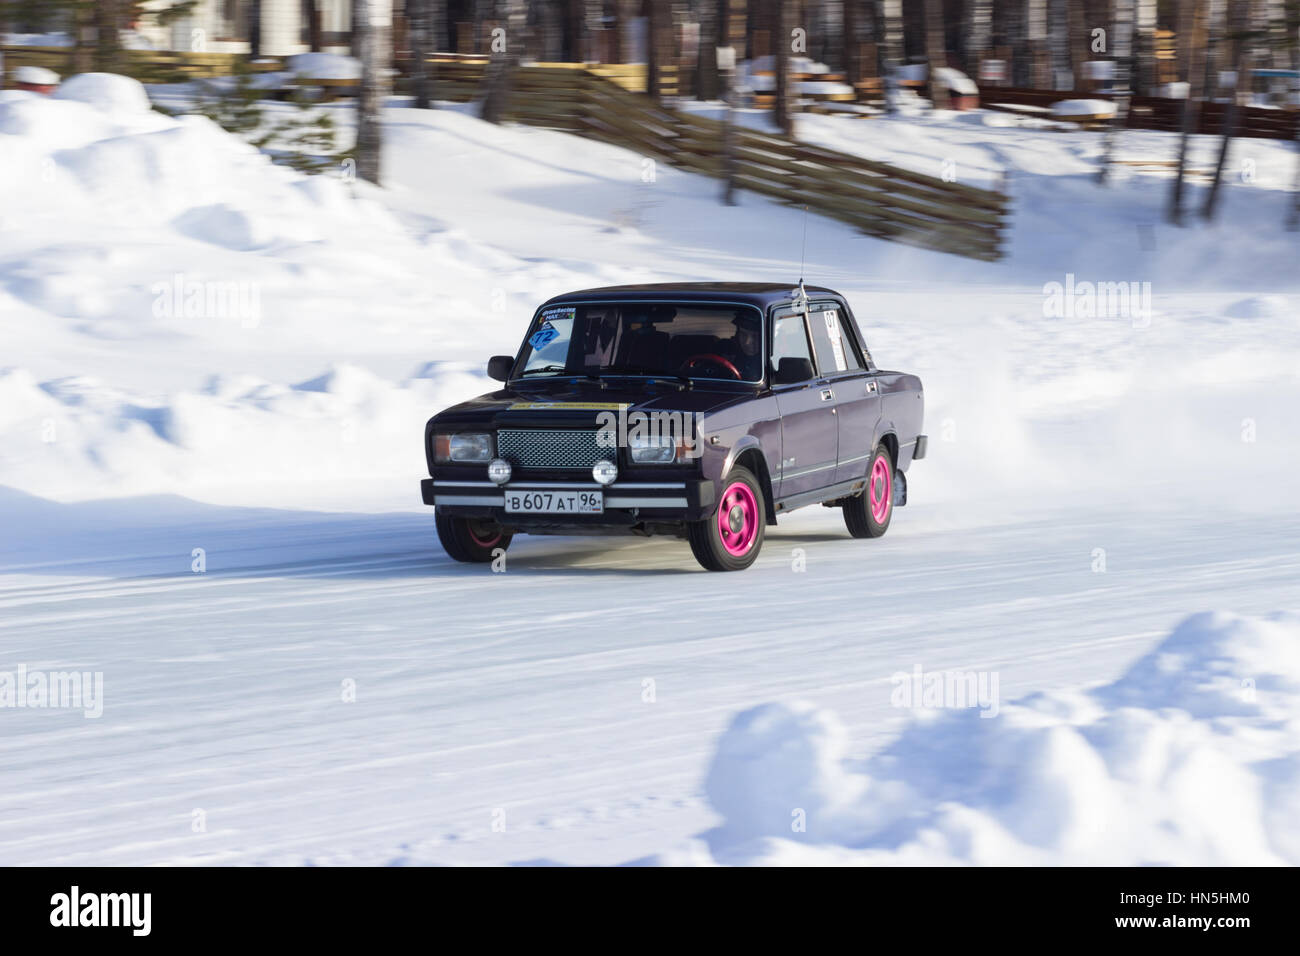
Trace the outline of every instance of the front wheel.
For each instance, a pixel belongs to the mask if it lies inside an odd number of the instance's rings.
[[[705,569],[713,571],[731,571],[747,569],[756,559],[763,541],[766,521],[766,511],[762,487],[756,476],[743,467],[735,467],[723,481],[723,489],[716,512],[709,517],[688,525],[688,539],[695,557]]]
[[[470,563],[486,563],[492,561],[496,550],[508,548],[512,535],[506,532],[492,519],[467,518],[447,515],[440,511],[435,511],[435,523],[440,542],[449,556],[458,561]]]
[[[856,538],[875,538],[884,535],[888,528],[892,517],[894,488],[893,476],[894,466],[888,449],[882,444],[877,449],[868,467],[867,478],[867,488],[860,494],[847,500],[842,506],[846,525],[851,535]]]

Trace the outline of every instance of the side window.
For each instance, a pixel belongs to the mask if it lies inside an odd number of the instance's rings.
[[[778,367],[782,358],[803,358],[812,363],[813,359],[802,315],[791,315],[776,318],[773,327],[773,340],[771,365],[774,372]]]
[[[820,309],[813,307],[808,316],[821,375],[831,375],[843,372],[861,370],[863,366],[854,348],[849,332],[842,327],[839,309]]]

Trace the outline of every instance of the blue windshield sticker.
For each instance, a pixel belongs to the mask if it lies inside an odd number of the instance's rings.
[[[544,321],[540,329],[529,338],[529,343],[533,349],[539,351],[544,348],[556,338],[560,335],[559,331],[548,321]]]

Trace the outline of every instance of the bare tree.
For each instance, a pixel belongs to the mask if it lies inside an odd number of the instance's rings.
[[[993,0],[966,0],[964,5],[965,19],[964,27],[965,49],[964,66],[970,76],[978,76],[981,61],[986,57],[991,43],[993,20]]]
[[[932,105],[934,109],[948,109],[950,105],[947,86],[940,71],[947,66],[945,42],[942,18],[942,0],[925,0],[925,26],[929,84]]]
[[[410,68],[412,90],[415,108],[428,109],[433,105],[432,96],[433,67],[428,59],[432,50],[432,12],[433,0],[406,0],[406,14],[411,55]]]
[[[1085,89],[1089,83],[1086,74],[1086,63],[1090,60],[1089,43],[1089,31],[1086,19],[1085,0],[1065,0],[1065,14],[1068,26],[1070,62],[1074,89]]]
[[[355,151],[358,177],[378,185],[382,184],[382,133],[381,112],[387,88],[390,45],[391,0],[353,0],[353,27],[361,53],[361,75],[357,101],[357,135]]]
[[[507,110],[512,80],[526,40],[526,28],[527,8],[524,0],[503,0],[505,19],[504,32],[493,39],[490,51],[491,58],[484,80],[485,91],[480,105],[479,118],[492,123],[499,123],[503,121]]]
[[[841,36],[843,51],[843,62],[846,81],[852,86],[862,79],[862,68],[860,60],[859,34],[860,0],[842,0],[841,7],[842,16],[841,27]]]
[[[322,50],[323,42],[321,13],[318,0],[302,0],[301,5],[302,15],[308,29],[308,41],[309,49],[313,52],[318,52]]]
[[[1244,40],[1243,35],[1247,28],[1249,0],[1228,0],[1227,23],[1224,40],[1230,40],[1235,53],[1233,94],[1225,109],[1221,144],[1212,182],[1202,209],[1202,217],[1208,221],[1213,219],[1216,214],[1222,180],[1239,116],[1239,103],[1244,91],[1250,90],[1249,73],[1252,65],[1249,45]]]
[[[1097,174],[1097,182],[1103,185],[1107,183],[1120,129],[1125,125],[1132,96],[1130,81],[1132,73],[1134,0],[1113,0],[1111,7],[1113,19],[1110,28],[1109,52],[1113,55],[1114,73],[1110,88],[1114,106],[1113,111],[1107,123],[1103,141],[1102,159]]]
[[[1204,79],[1203,61],[1206,0],[1180,0],[1177,42],[1186,49],[1186,55],[1180,58],[1187,73],[1183,80],[1187,85],[1186,96],[1182,105],[1181,132],[1177,168],[1169,202],[1168,219],[1174,225],[1183,225],[1183,206],[1188,149],[1198,113],[1197,105],[1203,91]]]
[[[666,11],[666,0],[645,0],[644,10],[646,17],[646,66],[647,72],[646,93],[657,102],[662,98],[662,92],[660,72],[663,54],[663,23]]]
[[[261,0],[249,0],[247,9],[249,46],[249,60],[255,60],[261,56],[261,22],[262,18],[261,11],[262,5]],[[353,17],[355,22],[356,13],[354,9]]]
[[[95,7],[96,46],[94,59],[95,69],[101,72],[115,73],[121,71],[121,61],[122,53],[120,35],[121,28],[124,24],[124,6],[122,0],[98,0]]]
[[[717,48],[720,44],[720,32],[721,8],[728,0],[703,0],[700,9],[700,30],[695,89],[697,99],[710,101],[719,98],[719,79],[717,59]]]
[[[93,70],[94,52],[94,11],[79,3],[73,10],[74,44],[72,54],[72,73],[83,73]]]
[[[792,29],[792,5],[781,0],[772,0],[776,7],[774,19],[773,53],[775,80],[773,107],[775,125],[786,135],[793,136],[794,128],[792,109],[792,95],[790,75],[790,48]]]
[[[1134,25],[1135,29],[1134,74],[1131,85],[1136,95],[1149,92],[1156,80],[1155,33],[1157,18],[1157,0],[1135,0],[1135,10]]]
[[[898,71],[903,62],[903,17],[901,0],[876,0],[876,20],[879,25],[878,42],[881,74],[885,81],[886,93],[886,108],[890,113],[897,110],[897,95]]]

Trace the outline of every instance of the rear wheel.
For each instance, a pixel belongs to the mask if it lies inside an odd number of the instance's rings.
[[[447,515],[440,511],[435,511],[435,522],[440,542],[449,556],[458,561],[472,563],[485,563],[493,560],[495,550],[508,548],[513,535],[505,532],[493,519],[467,518]]]
[[[846,525],[851,535],[857,538],[874,538],[884,535],[892,519],[894,487],[894,466],[888,448],[881,443],[870,461],[867,474],[867,488],[860,494],[847,500],[842,506]]]
[[[747,568],[756,560],[763,541],[766,521],[766,508],[761,484],[750,471],[742,467],[736,467],[725,478],[717,509],[711,516],[688,525],[688,539],[695,557],[704,568],[713,571],[732,571]]]

